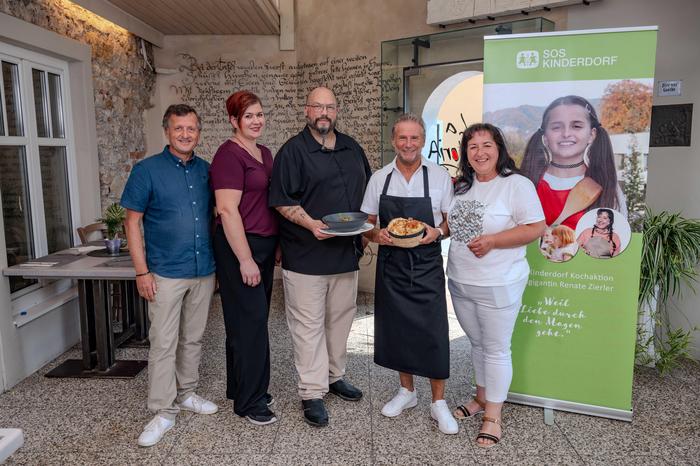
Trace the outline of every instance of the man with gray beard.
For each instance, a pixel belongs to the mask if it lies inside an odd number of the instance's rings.
[[[356,298],[359,266],[358,261],[362,253],[361,238],[334,236],[322,232],[327,226],[320,219],[325,215],[347,211],[359,211],[366,185],[371,175],[369,164],[362,148],[354,139],[335,130],[338,108],[337,101],[331,89],[320,87],[310,91],[305,106],[306,128],[286,142],[275,157],[268,202],[281,213],[280,234],[286,313],[294,350],[295,365],[300,378],[298,389],[302,402],[305,421],[311,425],[321,427],[328,424],[328,415],[322,398],[329,391],[345,400],[356,401],[361,399],[363,392],[344,380],[348,337],[356,310]]]

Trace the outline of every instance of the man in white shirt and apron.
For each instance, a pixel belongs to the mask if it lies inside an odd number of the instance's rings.
[[[421,156],[421,150],[425,142],[425,126],[420,118],[411,114],[399,116],[392,129],[392,143],[397,155],[392,163],[374,173],[367,187],[361,210],[369,215],[369,220],[376,228],[365,234],[368,239],[379,244],[375,291],[375,363],[399,372],[401,387],[395,397],[383,407],[382,414],[388,417],[397,417],[405,409],[417,406],[417,395],[413,381],[414,374],[430,378],[432,393],[431,415],[443,433],[456,435],[458,427],[444,399],[445,382],[449,375],[449,340],[443,264],[440,241],[447,233],[447,213],[454,193],[449,173],[443,168]],[[415,248],[402,248],[394,246],[386,228],[391,220],[398,217],[413,218],[426,224],[425,235]]]

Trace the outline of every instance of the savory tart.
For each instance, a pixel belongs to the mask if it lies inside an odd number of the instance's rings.
[[[412,237],[420,234],[425,230],[425,225],[421,222],[412,218],[405,219],[407,218],[398,217],[391,220],[387,227],[388,231],[392,237]]]

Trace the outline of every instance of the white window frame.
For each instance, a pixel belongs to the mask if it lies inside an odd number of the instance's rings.
[[[71,236],[76,245],[78,240],[76,231],[81,217],[78,196],[77,169],[70,90],[70,74],[68,62],[0,41],[0,60],[19,65],[20,99],[24,136],[8,136],[6,117],[4,118],[5,136],[0,136],[0,145],[24,146],[26,158],[33,245],[35,257],[40,257],[48,254],[48,247],[45,221],[39,150],[39,146],[58,146],[65,147],[67,179],[71,217]],[[37,129],[32,76],[32,68],[60,75],[60,88],[63,110],[64,138],[39,137]],[[39,283],[10,294],[14,317],[18,317],[28,306],[47,301],[73,287],[72,280],[39,280]],[[0,92],[4,92],[4,87],[0,85]]]

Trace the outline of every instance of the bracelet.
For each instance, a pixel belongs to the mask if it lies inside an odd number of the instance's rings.
[[[139,277],[147,275],[151,273],[150,271],[146,271],[146,272],[138,274],[135,274],[136,277]]]

